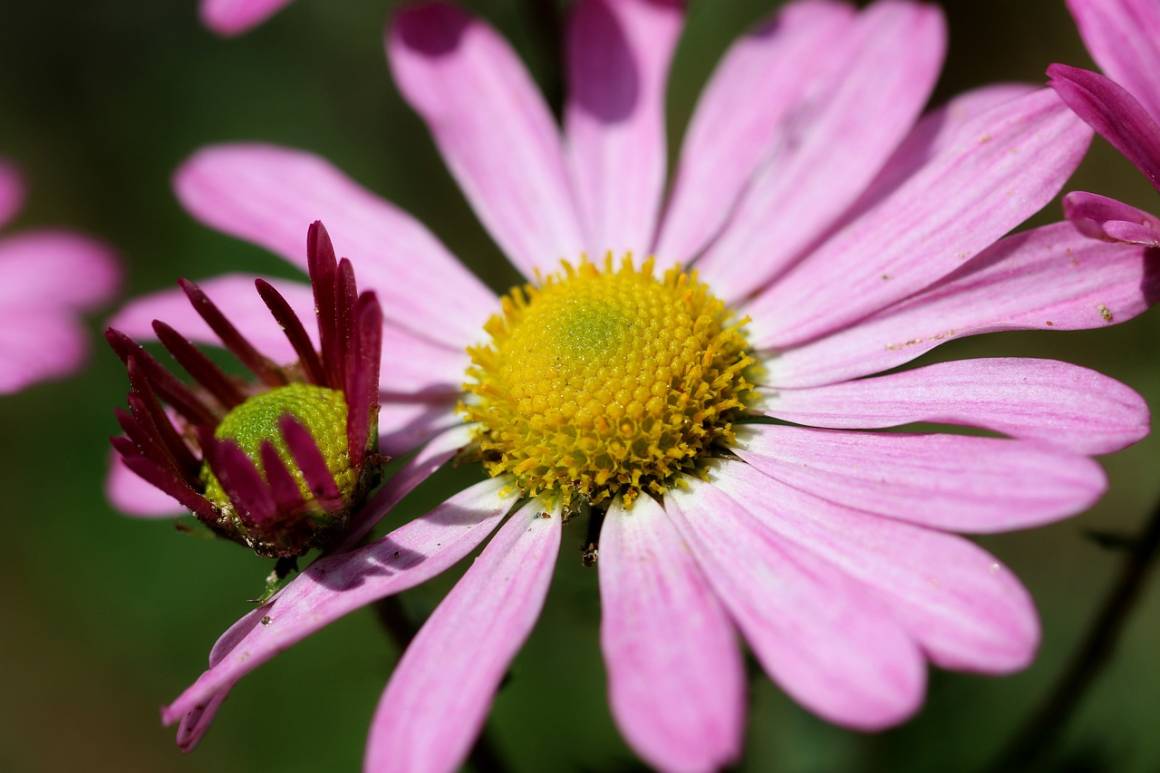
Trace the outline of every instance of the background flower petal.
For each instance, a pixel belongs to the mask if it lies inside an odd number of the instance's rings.
[[[1069,221],[1084,235],[1106,241],[1114,241],[1152,247],[1160,247],[1160,218],[1108,197],[1090,193],[1075,191],[1064,197],[1064,211]]]
[[[1048,69],[1051,85],[1069,107],[1127,158],[1160,190],[1160,119],[1148,112],[1132,94],[1113,81],[1097,73],[1060,64],[1052,64]]]
[[[41,230],[20,233],[0,239],[0,308],[9,309],[26,308],[44,311],[53,308],[91,310],[109,301],[118,289],[121,273],[117,259],[109,246],[88,236],[67,231]]]
[[[1152,0],[1067,0],[1067,4],[1075,19],[1081,35],[1092,56],[1104,71],[1142,102],[1156,119],[1160,121],[1160,7]]]
[[[292,0],[202,0],[200,14],[204,24],[219,35],[230,36],[241,34],[264,22],[287,5]]]
[[[42,311],[27,309],[16,310],[0,309],[0,394],[11,394],[40,381],[60,378],[77,370],[85,361],[88,350],[87,332],[82,324],[65,311],[53,309]]]

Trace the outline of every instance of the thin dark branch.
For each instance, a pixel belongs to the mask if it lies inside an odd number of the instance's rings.
[[[1142,535],[1126,553],[1118,579],[1103,603],[1082,644],[1053,690],[1029,719],[990,769],[997,772],[1027,770],[1041,760],[1044,754],[1055,747],[1059,736],[1113,655],[1152,567],[1160,553],[1160,504],[1158,502]]]

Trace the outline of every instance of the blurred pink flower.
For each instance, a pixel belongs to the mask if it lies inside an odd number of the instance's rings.
[[[0,394],[14,393],[34,383],[68,375],[82,366],[88,350],[87,333],[79,315],[108,301],[117,289],[120,271],[112,251],[105,245],[89,237],[65,230],[46,229],[0,237]],[[17,215],[23,204],[25,188],[19,172],[9,163],[0,158],[0,226],[4,226]]]
[[[412,6],[395,16],[386,48],[399,90],[425,121],[470,204],[502,249],[531,282],[584,252],[654,254],[660,267],[692,263],[711,291],[749,317],[747,339],[766,368],[755,410],[787,423],[748,423],[727,457],[706,463],[708,481],[691,478],[658,501],[641,495],[630,511],[614,500],[599,538],[602,637],[613,717],[644,760],[665,771],[718,769],[740,754],[745,715],[740,633],[772,679],[812,712],[847,727],[872,731],[904,721],[923,701],[927,665],[999,675],[1025,667],[1036,653],[1040,629],[1031,599],[1016,578],[989,554],[952,532],[998,532],[1044,524],[1081,512],[1105,491],[1105,476],[1091,456],[1116,451],[1148,434],[1148,408],[1131,389],[1091,370],[1045,359],[981,359],[935,364],[881,376],[953,338],[1003,330],[1077,330],[1123,322],[1146,310],[1160,290],[1156,256],[1137,246],[1093,241],[1065,222],[1004,236],[1053,199],[1080,161],[1092,134],[1050,91],[1009,84],[982,87],[922,116],[941,65],[946,37],[940,11],[923,3],[881,0],[863,11],[824,0],[794,2],[730,48],[699,101],[668,191],[664,110],[668,66],[683,24],[679,5],[661,0],[579,0],[569,21],[563,138],[518,56],[488,24],[445,2]],[[416,453],[368,506],[344,553],[327,555],[225,633],[210,653],[210,668],[162,714],[184,749],[194,746],[234,684],[257,666],[343,615],[423,582],[461,560],[499,530],[406,650],[372,722],[367,770],[452,770],[465,759],[503,676],[540,614],[560,542],[562,514],[525,498],[503,476],[477,483],[371,544],[353,547],[400,499],[474,440],[455,409],[470,360],[463,348],[483,342],[498,300],[420,223],[309,153],[264,145],[230,145],[200,151],[176,174],[177,193],[188,210],[210,226],[270,249],[302,267],[302,224],[322,217],[364,284],[378,294],[386,316],[380,432],[385,453]],[[131,303],[113,324],[146,339],[157,316],[213,342],[179,294],[164,292]],[[281,333],[252,307],[249,277],[227,276],[201,283],[251,340],[279,341]],[[109,485],[116,500],[141,515],[171,512],[118,468]],[[867,432],[917,422],[971,426],[1005,437]]]
[[[291,0],[201,0],[200,14],[204,24],[217,34],[228,37],[239,35],[263,23],[291,2]]]
[[[1160,192],[1160,4],[1154,0],[1067,0],[1087,49],[1109,78],[1090,71],[1056,63],[1047,70],[1053,87],[1072,109],[1139,169]],[[1129,205],[1094,193],[1074,192],[1064,197],[1065,214],[1084,234],[1105,240],[1160,247],[1160,219]]]

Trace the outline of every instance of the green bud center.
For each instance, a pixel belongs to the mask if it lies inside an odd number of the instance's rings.
[[[357,471],[351,469],[347,444],[347,405],[340,391],[308,384],[296,383],[255,395],[231,410],[223,419],[214,433],[217,439],[234,441],[265,475],[259,451],[264,441],[271,442],[281,459],[293,475],[305,499],[309,502],[313,497],[300,470],[290,454],[279,427],[280,417],[289,414],[309,430],[320,450],[343,498],[349,500],[357,484]],[[230,499],[206,464],[200,473],[206,484],[205,496],[218,507],[230,507]]]

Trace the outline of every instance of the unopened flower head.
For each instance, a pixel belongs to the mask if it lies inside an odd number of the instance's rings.
[[[124,435],[112,440],[127,467],[190,510],[216,534],[246,545],[262,556],[292,558],[333,541],[378,480],[381,461],[377,452],[378,392],[382,315],[374,293],[358,294],[350,261],[337,262],[328,234],[319,222],[310,227],[307,242],[320,345],[317,349],[287,300],[270,283],[257,279],[257,293],[283,330],[299,359],[280,365],[259,352],[199,286],[183,279],[181,287],[195,311],[254,377],[250,382],[229,376],[175,329],[160,319],[152,322],[157,338],[194,382],[182,383],[126,335],[111,327],[106,338],[127,367],[131,386],[128,409],[116,412]]]

